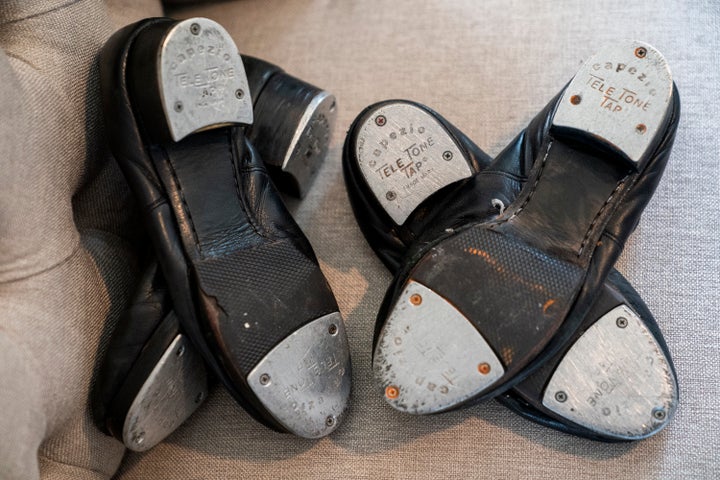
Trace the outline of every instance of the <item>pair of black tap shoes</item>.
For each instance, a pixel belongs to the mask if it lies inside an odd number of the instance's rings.
[[[353,210],[366,239],[394,276],[377,318],[373,356],[375,377],[387,402],[399,411],[420,415],[448,411],[494,397],[528,419],[569,433],[604,441],[638,440],[654,434],[666,425],[677,405],[678,388],[669,352],[653,317],[637,293],[613,267],[662,176],[676,132],[680,110],[678,94],[663,56],[651,46],[639,42],[624,42],[604,48],[588,60],[571,81],[493,161],[438,113],[410,101],[387,101],[370,106],[361,113],[350,128],[343,155],[345,177]]]
[[[662,56],[649,46],[633,43],[613,47],[596,56],[505,151],[492,161],[464,135],[433,111],[412,102],[390,101],[367,107],[350,128],[343,156],[348,192],[359,223],[370,244],[396,276],[378,316],[373,363],[385,398],[398,410],[417,414],[436,413],[495,397],[526,417],[567,432],[607,441],[643,438],[663,428],[677,404],[677,387],[669,355],[649,310],[612,266],[657,184],[668,157],[679,114],[678,98]],[[148,450],[181,424],[207,396],[208,370],[254,418],[273,429],[313,439],[331,433],[341,421],[350,393],[350,358],[341,316],[309,243],[286,210],[268,175],[280,188],[302,196],[326,151],[335,106],[333,97],[260,60],[240,56],[231,38],[217,23],[202,18],[183,21],[149,19],[125,28],[110,38],[101,55],[103,97],[111,146],[143,213],[154,256],[133,303],[115,331],[95,389],[95,413],[98,424],[134,450]]]
[[[102,49],[100,60],[102,98],[111,150],[122,169],[141,212],[152,248],[151,262],[132,303],[114,331],[94,389],[94,416],[98,425],[136,451],[148,450],[179,426],[207,396],[208,382],[218,380],[250,415],[272,429],[308,438],[325,436],[339,426],[348,405],[351,383],[351,365],[345,328],[334,297],[308,241],[287,210],[274,185],[295,196],[303,196],[325,155],[336,110],[334,96],[287,74],[267,62],[240,55],[231,37],[218,23],[201,17],[179,22],[160,17],[132,24],[113,35]]]

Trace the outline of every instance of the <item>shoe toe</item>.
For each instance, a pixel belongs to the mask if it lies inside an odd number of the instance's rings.
[[[351,368],[349,348],[343,322],[339,313],[335,312],[308,323],[283,340],[268,353],[250,373],[246,379],[253,392],[272,416],[291,433],[306,438],[320,438],[334,431],[341,422],[349,402],[351,386]]]
[[[384,392],[385,398],[395,409],[412,414],[428,414],[448,410],[474,397],[495,383],[503,376],[504,367],[487,342],[466,317],[444,298],[418,282],[410,281],[400,295],[381,331],[375,351],[373,366],[376,377]]]
[[[607,313],[582,335],[568,352],[556,369],[545,390],[542,401],[544,406],[557,415],[615,440],[636,440],[647,437],[661,430],[670,421],[678,402],[677,384],[668,359],[651,332],[638,316],[626,306],[621,305]]]

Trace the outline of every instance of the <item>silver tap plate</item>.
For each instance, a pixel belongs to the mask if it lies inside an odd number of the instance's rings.
[[[226,30],[216,22],[205,18],[192,18],[178,23],[166,34],[158,58],[159,83],[162,103],[169,130],[173,140],[178,141],[193,132],[217,126],[231,124],[253,124],[252,100],[243,63],[236,45]]]
[[[571,421],[607,436],[623,440],[636,440],[652,435],[664,427],[673,414],[678,402],[677,383],[666,357],[652,334],[635,312],[624,304],[615,308],[602,317],[580,337],[561,361],[547,386],[543,396],[543,406]]]
[[[421,202],[444,186],[469,177],[474,173],[464,155],[445,127],[426,111],[414,105],[403,102],[380,105],[358,129],[355,154],[361,171],[375,197],[396,224],[401,225]]]
[[[504,374],[504,367],[484,338],[470,322],[457,309],[441,296],[418,282],[410,281],[398,298],[381,332],[374,354],[373,368],[386,400],[396,409],[410,414],[429,414],[447,410],[473,397],[497,381]]]
[[[348,404],[351,386],[351,363],[345,328],[340,313],[335,312],[310,322],[289,336],[268,353],[247,377],[248,384],[257,397],[278,422],[293,434],[307,438],[320,438],[334,431],[341,422]]]
[[[665,58],[653,46],[637,41],[628,41],[604,47],[590,58],[581,68],[564,92],[553,118],[553,127],[583,131],[613,147],[633,162],[637,163],[645,156],[655,137],[663,126],[672,94],[672,76]]]
[[[127,413],[123,427],[123,441],[126,447],[134,451],[145,451],[156,445],[181,425],[197,408],[207,396],[207,376],[202,359],[184,335],[178,334],[167,349],[142,386]]]

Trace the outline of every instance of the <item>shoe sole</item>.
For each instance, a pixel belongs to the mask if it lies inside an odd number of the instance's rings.
[[[246,162],[249,146],[238,128],[226,126],[252,121],[252,104],[242,62],[232,39],[220,25],[208,19],[196,18],[169,25],[165,22],[149,22],[144,33],[148,42],[134,41],[127,60],[127,81],[134,107],[142,112],[144,135],[159,142],[147,149],[154,169],[164,187],[169,205],[180,229],[173,234],[182,240],[182,255],[187,265],[192,299],[174,297],[178,311],[204,312],[199,319],[179,317],[183,328],[210,367],[237,400],[258,420],[273,428],[311,439],[327,435],[340,424],[347,406],[350,389],[349,349],[335,300],[313,256],[298,249],[301,239],[271,235],[260,219],[252,217],[272,192],[252,192],[249,206],[239,192],[246,190],[244,180],[268,176],[261,165]],[[284,364],[287,371],[273,375],[261,373],[254,379],[254,368],[265,366],[279,372]],[[157,78],[159,101],[147,84],[147,78]],[[172,250],[165,255],[174,259],[178,253]],[[271,182],[258,182],[272,190]],[[159,205],[156,210],[169,209],[167,205]],[[171,273],[178,265],[167,266]]]
[[[393,301],[380,332],[374,354],[374,368],[390,405],[404,412],[419,414],[435,413],[451,409],[469,401],[486,398],[520,381],[535,358],[538,365],[559,349],[561,342],[578,327],[584,312],[575,311],[569,316],[586,274],[593,251],[603,227],[647,159],[667,119],[673,88],[669,70],[661,54],[648,45],[635,42],[601,51],[588,61],[568,86],[553,117],[552,138],[546,142],[529,181],[518,199],[495,221],[485,224],[471,225],[449,234],[428,248],[407,275]],[[422,310],[423,302],[407,306],[419,283],[434,294],[433,306],[442,300],[472,327],[474,348],[465,358],[453,353],[458,336]],[[606,94],[628,104],[607,108]],[[595,68],[607,68],[603,82],[597,84]],[[419,365],[411,374],[399,366]],[[456,378],[447,372],[466,372]],[[431,323],[426,329],[418,326],[422,322]],[[426,359],[417,364],[418,353]],[[637,100],[652,97],[654,102]]]

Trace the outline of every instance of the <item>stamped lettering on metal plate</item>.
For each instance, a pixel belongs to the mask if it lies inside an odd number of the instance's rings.
[[[642,320],[628,306],[622,305],[615,308],[602,317],[580,337],[564,357],[547,386],[543,398],[543,405],[567,419],[608,436],[619,439],[632,440],[646,437],[662,429],[673,414],[678,400],[677,384],[667,358],[654,337]]]
[[[343,417],[348,404],[351,384],[351,367],[348,343],[342,318],[338,311],[310,322],[286,338],[270,351],[248,375],[247,380],[250,387],[274,418],[293,434],[306,438],[317,438],[327,435],[336,429]]]
[[[605,47],[589,59],[581,68],[566,89],[554,115],[553,126],[583,131],[600,138],[635,163],[641,160],[664,122],[672,94],[672,76],[665,58],[653,46],[637,41],[627,41]]]
[[[419,204],[442,187],[471,176],[473,172],[461,150],[445,128],[425,110],[411,104],[398,102],[381,106],[373,112],[359,129],[356,144],[356,156],[363,175],[374,195],[396,224],[402,224]]]
[[[375,375],[384,391],[386,400],[396,409],[413,414],[427,414],[440,412],[451,408],[480,393],[501,378],[504,372],[504,367],[488,343],[466,317],[444,298],[420,283],[410,281],[399,296],[380,334],[373,361]]]
[[[207,396],[207,376],[202,359],[186,337],[180,334],[173,340],[147,378],[128,410],[123,427],[123,441],[128,448],[135,451],[146,451],[160,442],[181,425],[197,408]]]
[[[193,132],[217,125],[232,124],[251,124],[253,120],[252,102],[245,70],[236,45],[226,30],[216,22],[203,18],[193,18],[178,23],[169,31],[164,40],[159,58],[160,89],[163,106],[173,140],[178,141]]]

